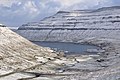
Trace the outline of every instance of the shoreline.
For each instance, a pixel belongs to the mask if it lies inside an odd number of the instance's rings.
[[[108,77],[107,78],[108,74],[112,76],[109,76],[113,78],[110,79],[109,77],[109,80],[116,80],[114,79],[119,80],[120,78],[120,76],[118,75],[115,76],[115,74],[120,74],[120,69],[119,65],[120,67],[120,61],[119,63],[120,58],[120,54],[119,52],[120,46],[120,42],[116,40],[113,39],[112,43],[111,41],[101,40],[102,41],[97,41],[97,39],[95,40],[90,41],[92,42],[87,41],[91,44],[96,45],[100,47],[106,51],[102,53],[97,54],[100,56],[94,57],[96,56],[92,56],[93,60],[92,58],[93,61],[87,60],[89,61],[85,61],[81,64],[78,65],[82,65],[82,64],[87,62],[92,64],[92,63],[96,64],[100,64],[102,68],[103,67],[105,68],[101,69],[98,71],[87,73],[89,74],[86,74],[90,76],[85,79],[86,80],[94,80],[92,79],[99,80],[99,79],[106,80]],[[81,76],[78,74],[79,75],[74,76],[76,75],[68,77],[67,77],[63,79],[60,80],[73,80],[71,79],[80,80],[78,79],[83,80],[81,79],[86,77],[82,76]],[[113,70],[114,70],[114,74],[110,71]],[[76,67],[79,69],[80,69],[80,67]],[[116,68],[111,68],[114,67],[115,67],[116,65]],[[99,77],[94,77],[94,76],[98,76]],[[118,52],[116,50],[117,48]],[[107,73],[110,72],[112,73]],[[105,76],[100,76],[103,75]],[[99,38],[98,40],[100,40]],[[119,66],[117,66],[118,64]],[[81,68],[83,68],[82,66]],[[82,74],[84,75],[84,73]],[[79,78],[76,78],[77,77]],[[119,79],[116,79],[117,78]]]
[[[65,70],[61,73],[65,74],[63,73],[68,73],[72,72],[73,73],[77,73],[77,74],[64,77],[62,77],[56,80],[73,80],[71,79],[80,80],[78,79],[82,80],[83,78],[87,78],[83,80],[93,80],[91,79],[99,80],[100,77],[102,80],[106,80],[108,75],[108,74],[112,76],[109,76],[113,78],[110,79],[109,77],[109,80],[113,80],[117,78],[118,78],[118,80],[120,79],[120,76],[118,75],[117,74],[120,74],[120,62],[119,63],[120,58],[119,58],[120,56],[120,54],[119,51],[116,55],[116,49],[120,46],[120,42],[117,40],[113,39],[110,41],[107,39],[94,39],[92,40],[83,42],[81,43],[91,44],[97,46],[98,46],[102,49],[106,51],[104,52],[98,53],[95,55],[83,55],[81,54],[80,56],[72,55],[67,55],[66,59],[67,58],[75,58],[78,63],[74,64],[75,65],[71,67],[67,67],[67,69],[62,69]],[[111,71],[111,70],[115,70],[114,73],[114,75]],[[86,74],[90,76],[85,77],[82,75],[87,75]],[[111,68],[115,66],[118,68]],[[105,76],[100,76],[103,75]],[[97,76],[99,77],[94,77]],[[118,64],[119,66],[117,66]],[[119,71],[116,71],[117,70]],[[111,73],[108,73],[109,72]],[[115,75],[116,74],[116,77]]]
[[[105,52],[101,52],[97,54],[93,55],[92,54],[90,55],[82,55],[82,54],[78,56],[74,55],[66,55],[65,58],[70,59],[74,59],[78,62],[77,63],[70,65],[66,65],[66,67],[61,67],[59,71],[58,72],[57,70],[58,74],[69,74],[67,76],[59,76],[59,77],[56,75],[51,76],[53,77],[46,77],[48,76],[42,77],[37,77],[31,80],[37,80],[41,79],[48,80],[74,80],[72,79],[79,80],[94,80],[92,79],[97,80],[103,79],[101,80],[107,80],[109,78],[109,80],[116,80],[114,79],[119,80],[120,78],[120,76],[117,74],[120,74],[120,64],[119,59],[120,61],[120,55],[119,51],[120,47],[120,42],[117,40],[113,39],[110,41],[107,39],[91,39],[93,40],[89,40],[82,43],[85,43],[95,45],[101,47],[101,49],[105,50]],[[118,53],[116,53],[116,48],[118,51]],[[73,74],[69,75],[71,73]],[[99,76],[97,77],[94,76]],[[48,78],[46,79],[43,78]],[[109,74],[109,77],[108,76]]]

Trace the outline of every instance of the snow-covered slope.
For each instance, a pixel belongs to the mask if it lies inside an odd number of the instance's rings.
[[[65,11],[60,11],[54,15],[46,18],[42,20],[39,22],[34,22],[22,25],[18,30],[17,33],[30,40],[35,41],[77,41],[81,39],[89,38],[93,37],[98,38],[105,38],[120,39],[119,34],[120,36],[120,6],[115,6],[111,7],[106,7],[95,10],[83,10]]]

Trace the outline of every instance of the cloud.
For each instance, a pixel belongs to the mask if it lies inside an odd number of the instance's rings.
[[[61,8],[64,9],[71,9],[69,10],[74,9],[85,9],[98,8],[104,6],[111,6],[113,4],[113,0],[58,0],[56,1],[60,2],[61,6],[62,4]]]
[[[84,0],[73,0],[75,1],[71,0],[54,0],[60,2],[63,8],[64,7],[70,7],[71,5],[79,3],[83,1]]]
[[[32,20],[34,18],[40,13],[36,5],[35,6],[35,2],[32,0],[28,0],[24,1],[26,0],[20,0],[22,1],[18,0],[14,1],[16,0],[12,0],[10,3],[10,0],[6,1],[8,0],[4,1],[0,1],[1,5],[0,3],[0,22],[5,23],[3,24],[12,25],[10,26],[15,25],[19,25]]]
[[[51,15],[56,13],[57,11],[62,10],[73,10],[78,9],[76,10],[81,9],[90,9],[97,8],[105,6],[109,6],[118,5],[120,4],[120,0],[0,0],[0,22],[1,22],[8,25],[23,25],[21,24],[33,21],[38,21],[43,18]]]
[[[0,5],[8,7],[12,6],[12,4],[16,3],[20,4],[20,0],[0,0]]]

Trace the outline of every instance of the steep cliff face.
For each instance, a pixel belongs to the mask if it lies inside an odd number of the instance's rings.
[[[35,65],[40,64],[40,61],[37,59],[40,58],[45,57],[42,59],[52,58],[56,56],[57,55],[51,52],[53,51],[47,48],[44,48],[36,45],[27,40],[15,33],[10,30],[6,27],[0,27],[0,70],[7,70],[5,71],[14,70],[20,69],[20,70],[28,68]],[[44,63],[44,60],[43,61]]]
[[[30,40],[35,41],[77,41],[81,39],[90,38],[105,38],[120,39],[119,37],[120,33],[120,8],[119,6],[116,6],[112,7],[108,7],[102,8],[95,10],[84,10],[66,11],[60,11],[54,15],[46,18],[40,21],[41,22],[36,22],[25,24],[20,27],[17,32],[18,33],[24,37]]]

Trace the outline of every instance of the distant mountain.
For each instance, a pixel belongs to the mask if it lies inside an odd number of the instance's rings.
[[[120,9],[120,6],[113,6],[111,7],[106,7],[100,8],[94,11],[96,11],[96,12],[100,11],[111,10],[116,9]]]
[[[25,24],[20,27],[19,28],[17,32],[17,33],[30,40],[35,41],[74,41],[82,39],[94,37],[95,38],[105,38],[120,39],[119,34],[120,36],[120,6],[114,6],[110,7],[106,7],[100,8],[96,10],[82,10],[64,11],[60,11],[55,14],[55,15],[45,18],[39,22],[33,22]]]
[[[7,27],[5,25],[1,24],[0,23],[0,27]]]

